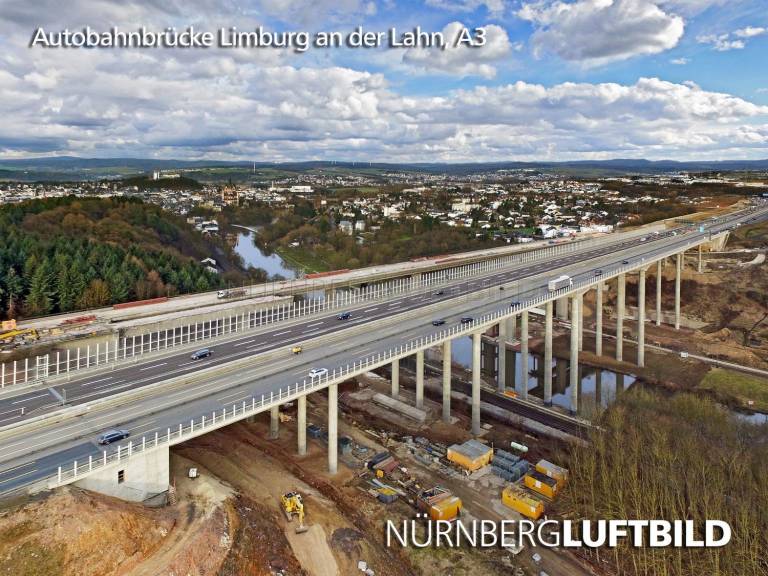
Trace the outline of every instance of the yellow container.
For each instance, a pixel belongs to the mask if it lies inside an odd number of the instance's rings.
[[[559,491],[559,486],[557,480],[535,471],[524,476],[524,483],[526,487],[550,499],[554,499],[557,495]]]
[[[470,440],[460,445],[456,444],[449,447],[447,451],[447,458],[458,465],[470,471],[475,471],[489,464],[493,456],[493,449],[475,440]]]
[[[462,503],[461,499],[455,496],[450,496],[439,501],[431,505],[429,509],[429,515],[432,520],[453,520],[459,515],[462,507]]]
[[[568,470],[552,463],[546,460],[540,460],[535,467],[536,471],[549,477],[557,480],[560,489],[566,483],[568,475]]]
[[[509,485],[502,490],[502,501],[505,505],[530,519],[536,520],[544,513],[544,506],[542,502],[532,497],[516,485]]]

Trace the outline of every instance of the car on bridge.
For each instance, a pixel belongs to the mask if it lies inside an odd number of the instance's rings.
[[[317,377],[321,377],[328,374],[328,369],[326,368],[314,368],[309,371],[309,377],[313,379]]]
[[[351,318],[351,313],[349,312],[344,312],[338,315],[337,314],[337,319],[340,320],[347,320]]]
[[[206,349],[202,349],[194,352],[190,356],[192,360],[197,360],[209,357],[212,355],[213,351],[212,349]]]
[[[510,303],[510,307],[515,307],[520,306],[521,302],[519,301],[513,301]]]
[[[595,276],[601,276],[603,274],[603,270],[601,269],[596,269],[594,273]]]
[[[296,355],[302,353],[303,349],[300,345],[296,345],[291,348],[291,352]]]
[[[465,317],[461,317],[460,322],[462,324],[466,324],[471,323],[474,321],[473,317],[469,316],[463,316]]]
[[[444,290],[440,289],[434,293],[435,296],[439,296],[444,295]]]
[[[443,325],[446,323],[445,319],[441,319],[435,319],[432,321],[432,325],[434,326],[438,326]]]
[[[108,445],[114,442],[126,439],[130,436],[130,432],[126,430],[118,429],[111,429],[102,434],[98,438],[98,444],[103,445]]]

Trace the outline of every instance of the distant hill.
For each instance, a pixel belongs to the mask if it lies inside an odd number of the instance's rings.
[[[678,171],[697,172],[768,171],[768,160],[689,161],[628,159],[594,160],[554,162],[500,162],[478,163],[398,163],[307,161],[281,163],[241,161],[183,160],[166,160],[131,158],[83,158],[63,156],[38,158],[0,160],[0,179],[32,181],[37,180],[90,180],[106,178],[122,178],[147,174],[155,170],[179,170],[196,172],[196,179],[247,178],[253,170],[277,170],[284,173],[300,173],[319,170],[344,172],[377,173],[392,171],[442,173],[457,175],[487,171],[510,170],[529,170],[588,176],[628,174],[651,174]]]

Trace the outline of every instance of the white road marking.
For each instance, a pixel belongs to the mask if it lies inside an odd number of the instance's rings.
[[[134,432],[139,429],[144,427],[151,426],[156,422],[156,420],[152,420],[152,421],[142,424],[139,425],[128,429],[130,432]]]
[[[324,321],[321,321],[319,322],[307,325],[307,328],[309,328],[323,324],[324,324]]]
[[[47,391],[46,393],[30,397],[24,398],[24,399],[13,402],[12,403],[13,405],[23,403],[28,401],[34,399],[45,397],[49,395]]]
[[[278,333],[271,335],[274,336],[278,336],[290,333],[291,331],[292,330],[288,330]]]
[[[36,470],[38,469],[33,469],[8,479],[0,480],[0,484],[10,482],[31,474],[38,471]]]
[[[379,307],[375,307],[373,308],[365,309],[364,312],[368,312],[377,310],[378,308]]]
[[[124,382],[124,380],[119,380],[117,381],[95,387],[94,386],[94,390],[102,389],[111,386]]]
[[[139,371],[143,371],[148,370],[168,364],[166,363],[168,362],[165,362],[154,365],[148,366],[144,368],[140,368]]]
[[[252,343],[256,341],[256,339],[252,339],[242,342],[238,343],[233,345],[233,347],[237,347]]]
[[[113,379],[113,375],[108,377],[99,379],[88,382],[84,382],[81,386],[86,386],[104,381]]]

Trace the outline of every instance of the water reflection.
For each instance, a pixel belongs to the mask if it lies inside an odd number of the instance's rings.
[[[238,232],[236,243],[234,247],[236,253],[242,257],[245,265],[263,269],[271,276],[279,275],[287,279],[292,279],[297,277],[296,271],[290,267],[278,254],[274,254],[266,255],[254,242],[253,232]]]
[[[628,375],[584,365],[579,366],[578,414],[587,418],[594,416],[599,410],[610,405],[621,391],[629,388],[636,380],[635,375]],[[542,399],[544,394],[544,378],[543,357],[529,352],[529,372],[526,377],[522,373],[522,364],[519,352],[508,350],[506,356],[506,387],[521,392],[525,381],[529,395]],[[567,359],[553,358],[552,403],[567,410],[571,410],[570,363]],[[471,368],[471,337],[453,339],[452,346],[452,361],[469,369]],[[481,369],[484,375],[492,378],[496,378],[497,368],[496,345],[484,341],[481,356]]]

